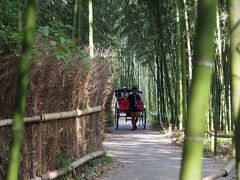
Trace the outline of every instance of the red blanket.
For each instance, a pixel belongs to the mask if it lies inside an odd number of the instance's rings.
[[[138,103],[138,108],[141,112],[142,111],[144,110],[144,106],[142,100],[140,99]]]
[[[119,105],[120,111],[124,111],[128,110],[130,105],[130,101],[126,98],[121,99],[119,101]]]
[[[125,98],[121,99],[119,101],[119,107],[120,111],[127,111],[129,109],[130,103],[129,99]],[[141,112],[142,111],[144,110],[144,106],[142,101],[141,98],[138,104],[138,108]]]

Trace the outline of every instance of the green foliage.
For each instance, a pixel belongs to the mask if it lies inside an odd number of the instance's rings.
[[[86,170],[90,172],[90,171],[94,171],[96,166],[101,163],[111,164],[115,162],[114,161],[112,157],[107,155],[104,155],[100,157],[92,160],[88,163],[88,168]]]
[[[93,159],[87,163],[77,169],[76,170],[76,174],[73,176],[79,180],[86,179],[94,179],[101,174],[106,170],[104,167],[108,167],[112,165],[115,162],[112,157],[111,157],[107,155],[104,155],[98,158]]]
[[[104,48],[108,49],[106,48],[112,47],[117,49],[120,45],[121,41],[118,36],[119,29],[119,22],[118,18],[122,18],[119,12],[121,2],[120,4],[119,2],[121,1],[113,1],[107,0],[107,4],[105,0],[100,0],[98,1],[94,1],[93,5],[94,13],[94,43],[100,47]]]
[[[219,155],[221,157],[226,157],[228,159],[232,159],[232,140],[228,138],[229,139],[222,138],[218,138],[217,141],[217,155]]]
[[[42,32],[43,36],[48,37],[49,33],[49,26],[43,26],[45,27],[41,27],[40,26],[39,31]]]
[[[210,155],[214,155],[213,154],[211,151],[211,147],[210,140],[206,139],[204,139],[203,146],[204,155],[208,155],[206,156]]]
[[[0,2],[0,50],[0,56],[13,53],[19,55],[20,51],[21,51],[22,33],[18,32],[18,21],[22,21],[17,13],[21,10],[25,10],[26,7],[21,0],[18,4],[18,1],[7,0],[3,0],[5,1]]]
[[[114,163],[114,159],[110,156],[109,155],[106,155],[102,156],[102,161],[108,163],[106,164],[110,164]]]
[[[20,8],[17,2],[18,1],[6,0],[5,0],[0,2],[0,26],[2,25],[6,26],[11,27],[11,30],[13,30],[17,31],[17,26],[18,16],[17,11],[18,13],[18,8]]]
[[[83,110],[87,108],[87,98],[84,98],[81,102],[79,106],[80,109]]]
[[[65,25],[70,22],[71,18],[71,10],[72,0],[60,1],[56,0],[52,0],[48,1],[41,0],[39,1],[38,22],[39,31],[46,37],[53,36],[58,39],[59,42],[63,47],[66,43],[69,44],[69,42],[66,42],[66,36],[70,35],[72,29],[71,25]],[[21,50],[22,37],[22,33],[18,29],[18,23],[19,21],[24,24],[26,3],[28,1],[15,1],[7,0],[0,3],[0,56],[8,54],[12,54],[19,55]],[[58,56],[59,59],[63,59],[69,63],[68,58],[68,54],[61,54],[61,52]],[[20,17],[18,13],[23,13],[23,19],[18,19],[22,17]]]
[[[47,0],[49,1],[43,0],[39,0],[39,9],[38,24],[39,26],[43,26],[57,23],[68,24],[71,22],[72,18],[72,0],[60,0],[62,1],[56,0]]]
[[[10,27],[8,26],[6,26],[0,23],[0,56],[7,54],[11,54],[12,53],[18,55],[20,54],[21,48],[21,43],[23,38],[22,37],[22,33],[17,32]]]
[[[58,60],[66,62],[71,70],[75,68],[75,66],[73,60],[74,58],[82,60],[84,65],[83,71],[88,72],[89,70],[90,64],[88,56],[88,54],[83,51],[80,47],[76,46],[76,45],[75,41],[68,36],[66,35],[68,30],[72,28],[70,25],[56,24],[52,27],[47,26],[41,27],[39,27],[39,32],[38,30],[39,36],[39,40],[41,44],[41,51],[46,54],[53,54]],[[74,53],[74,57],[73,56]]]
[[[56,159],[57,163],[60,168],[68,168],[70,166],[71,162],[67,154],[65,153],[61,153],[63,154],[58,155]]]
[[[232,140],[228,138],[218,138],[217,140],[216,155],[218,158],[222,158],[230,160],[231,158],[232,160]],[[206,156],[213,156],[213,152],[211,150],[211,146],[210,141],[209,139],[205,139],[203,143],[203,148],[205,157]]]
[[[101,156],[101,157],[93,159],[82,166],[74,170],[73,174],[75,179],[82,180],[82,179],[86,179],[85,175],[88,174],[94,174],[94,175],[98,174],[98,175],[104,171],[100,169],[102,168],[97,166],[101,165],[100,166],[105,164],[106,165],[110,165],[114,163],[115,162],[112,157],[107,155],[105,155]],[[60,168],[68,168],[71,163],[66,153],[63,153],[57,156],[57,163]],[[68,179],[69,176],[67,174],[66,176],[61,176],[63,177],[59,178],[63,180]]]
[[[151,127],[158,128],[159,126],[159,122],[157,118],[157,116],[151,116],[148,118],[148,122],[153,126]]]

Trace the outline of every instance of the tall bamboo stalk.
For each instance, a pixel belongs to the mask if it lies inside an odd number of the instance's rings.
[[[223,61],[224,77],[224,81],[225,89],[224,87],[225,93],[224,91],[225,96],[226,110],[226,115],[228,127],[228,131],[232,131],[233,129],[231,119],[231,112],[230,93],[230,72],[229,57],[228,52],[229,46],[225,45],[228,43],[224,42],[223,49],[224,49],[223,56]]]
[[[182,129],[184,121],[187,117],[187,82],[186,69],[185,50],[185,42],[184,38],[185,22],[184,17],[185,19],[184,13],[183,15],[184,9],[184,4],[183,0],[177,0],[176,6],[177,24],[177,42],[178,40],[177,46],[177,50],[178,66],[178,72],[181,73],[177,75],[181,76],[179,78],[179,83],[181,83],[179,86],[180,90],[179,94],[180,100],[179,105],[181,106],[178,108],[183,108],[178,112],[182,114],[178,116],[180,117],[179,124],[179,128]],[[181,77],[181,81],[180,79]]]
[[[226,128],[224,124],[225,124],[225,119],[227,118],[224,118],[225,110],[225,102],[223,101],[224,95],[224,80],[223,67],[222,48],[222,42],[221,37],[222,35],[220,19],[220,13],[221,13],[220,9],[220,5],[219,3],[216,13],[216,37],[217,53],[216,65],[217,69],[216,70],[217,78],[218,102],[218,107],[217,107],[219,111],[219,124],[221,129],[219,130],[223,130]]]
[[[168,97],[170,103],[168,103],[169,107],[170,105],[171,117],[169,122],[173,125],[174,125],[175,127],[176,123],[174,116],[175,114],[174,109],[175,111],[174,106],[175,108],[174,104],[175,105],[172,95],[171,90],[172,88],[169,75],[169,70],[167,64],[168,63],[163,63],[163,67],[165,78],[166,85],[166,89]]]
[[[182,70],[181,61],[182,55],[181,57],[182,52],[181,43],[181,33],[180,10],[180,0],[177,0],[176,7],[176,26],[177,33],[176,49],[177,51],[176,55],[177,59],[177,69],[178,77],[177,75],[178,90],[180,91],[177,91],[178,95],[177,97],[178,99],[178,117],[179,129],[182,129],[183,127],[183,91],[182,84],[183,86],[182,79]]]
[[[89,15],[89,47],[90,53],[89,51],[90,58],[93,58],[94,56],[94,51],[93,36],[93,11],[92,0],[88,0],[88,7],[89,13],[88,11]]]
[[[211,81],[211,70],[213,65],[214,51],[214,32],[216,20],[216,10],[217,0],[199,0],[198,7],[198,15],[195,50],[193,62],[195,66],[193,70],[193,78],[191,87],[191,91],[189,107],[188,115],[186,124],[184,145],[182,165],[180,178],[183,180],[189,180],[196,179],[201,179],[202,153],[203,147],[202,143],[204,138],[205,130],[206,114],[206,110],[208,110],[209,93]]]
[[[213,71],[212,86],[212,113],[213,129],[215,134],[217,134],[218,129],[219,125],[219,121],[220,115],[219,110],[218,106],[219,108],[219,100],[218,102],[219,95],[217,85],[218,87],[217,74],[217,70],[216,66],[217,66],[215,63],[215,67]],[[214,149],[213,147],[214,157],[216,154],[216,149],[217,151],[216,147],[217,139],[215,135],[214,137]]]
[[[17,0],[18,8],[18,31],[21,32],[22,32],[22,25],[23,27],[22,18],[22,7],[21,9],[22,5],[21,7],[22,3],[20,0]]]
[[[14,113],[13,118],[12,132],[10,150],[10,157],[8,171],[7,180],[16,180],[18,179],[20,159],[20,152],[21,144],[23,136],[23,119],[25,111],[28,82],[30,69],[31,61],[32,46],[34,41],[34,33],[36,22],[36,18],[37,0],[29,0],[28,3],[26,17],[26,26],[24,32],[24,37],[23,42],[21,59],[19,63],[19,75],[17,91],[17,95],[15,101]]]
[[[77,23],[76,28],[77,38],[78,44],[80,42],[81,34],[81,28],[80,30],[81,26],[81,0],[78,0],[77,13],[77,18],[76,19]]]
[[[72,24],[73,24],[72,36],[73,40],[76,36],[77,28],[77,21],[78,7],[78,0],[74,0],[73,3],[73,20]]]
[[[188,76],[189,86],[192,78],[192,56],[191,41],[190,34],[189,29],[190,31],[189,24],[189,20],[188,16],[189,17],[187,9],[187,4],[186,0],[183,0],[184,12],[185,27],[186,31],[186,37],[187,49],[188,65],[188,74],[189,78]]]
[[[182,80],[182,97],[183,103],[182,101],[183,115],[183,125],[184,123],[184,122],[187,118],[187,81],[186,68],[187,60],[186,62],[185,49],[185,39],[184,35],[185,27],[185,21],[184,19],[185,17],[183,13],[184,9],[184,5],[182,0],[177,0],[179,1],[180,13],[180,20],[181,38],[181,58]]]
[[[240,60],[239,62],[240,56],[240,50],[239,46],[240,42],[240,35],[239,37],[240,31],[240,13],[239,9],[240,5],[240,0],[230,0],[229,9],[230,7],[230,11],[231,41],[231,71],[232,89],[232,93],[233,113],[233,119],[235,123],[236,127],[235,128],[235,134],[236,154],[236,161],[237,179],[240,180],[240,128],[240,69],[239,71],[240,64]]]

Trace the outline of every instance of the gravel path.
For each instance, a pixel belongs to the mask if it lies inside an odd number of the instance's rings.
[[[135,131],[131,131],[131,126],[130,122],[125,122],[121,120],[118,130],[110,129],[113,134],[108,135],[104,141],[104,145],[109,154],[119,160],[121,164],[118,168],[113,169],[106,173],[103,178],[105,180],[170,180],[174,180],[179,179],[180,168],[181,160],[181,149],[170,144],[170,140],[158,133],[147,128],[146,130],[140,129],[140,128]],[[209,175],[216,172],[222,168],[227,164],[223,163],[219,163],[211,159],[205,158],[203,160],[203,176]]]

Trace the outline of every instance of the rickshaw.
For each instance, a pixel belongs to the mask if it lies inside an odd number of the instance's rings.
[[[115,107],[115,129],[118,129],[119,125],[119,123],[120,117],[124,117],[125,121],[131,121],[132,119],[130,113],[130,108],[128,107],[129,103],[127,98],[121,98],[121,95],[123,91],[122,89],[118,89],[116,90],[115,91],[115,96],[116,100]],[[144,105],[141,99],[142,106],[143,107],[139,109],[139,116],[138,123],[138,127],[142,127],[144,130],[146,127],[146,110]],[[130,94],[132,91],[130,90],[128,90],[126,91]],[[142,92],[140,91],[137,92],[141,95],[142,95]]]

